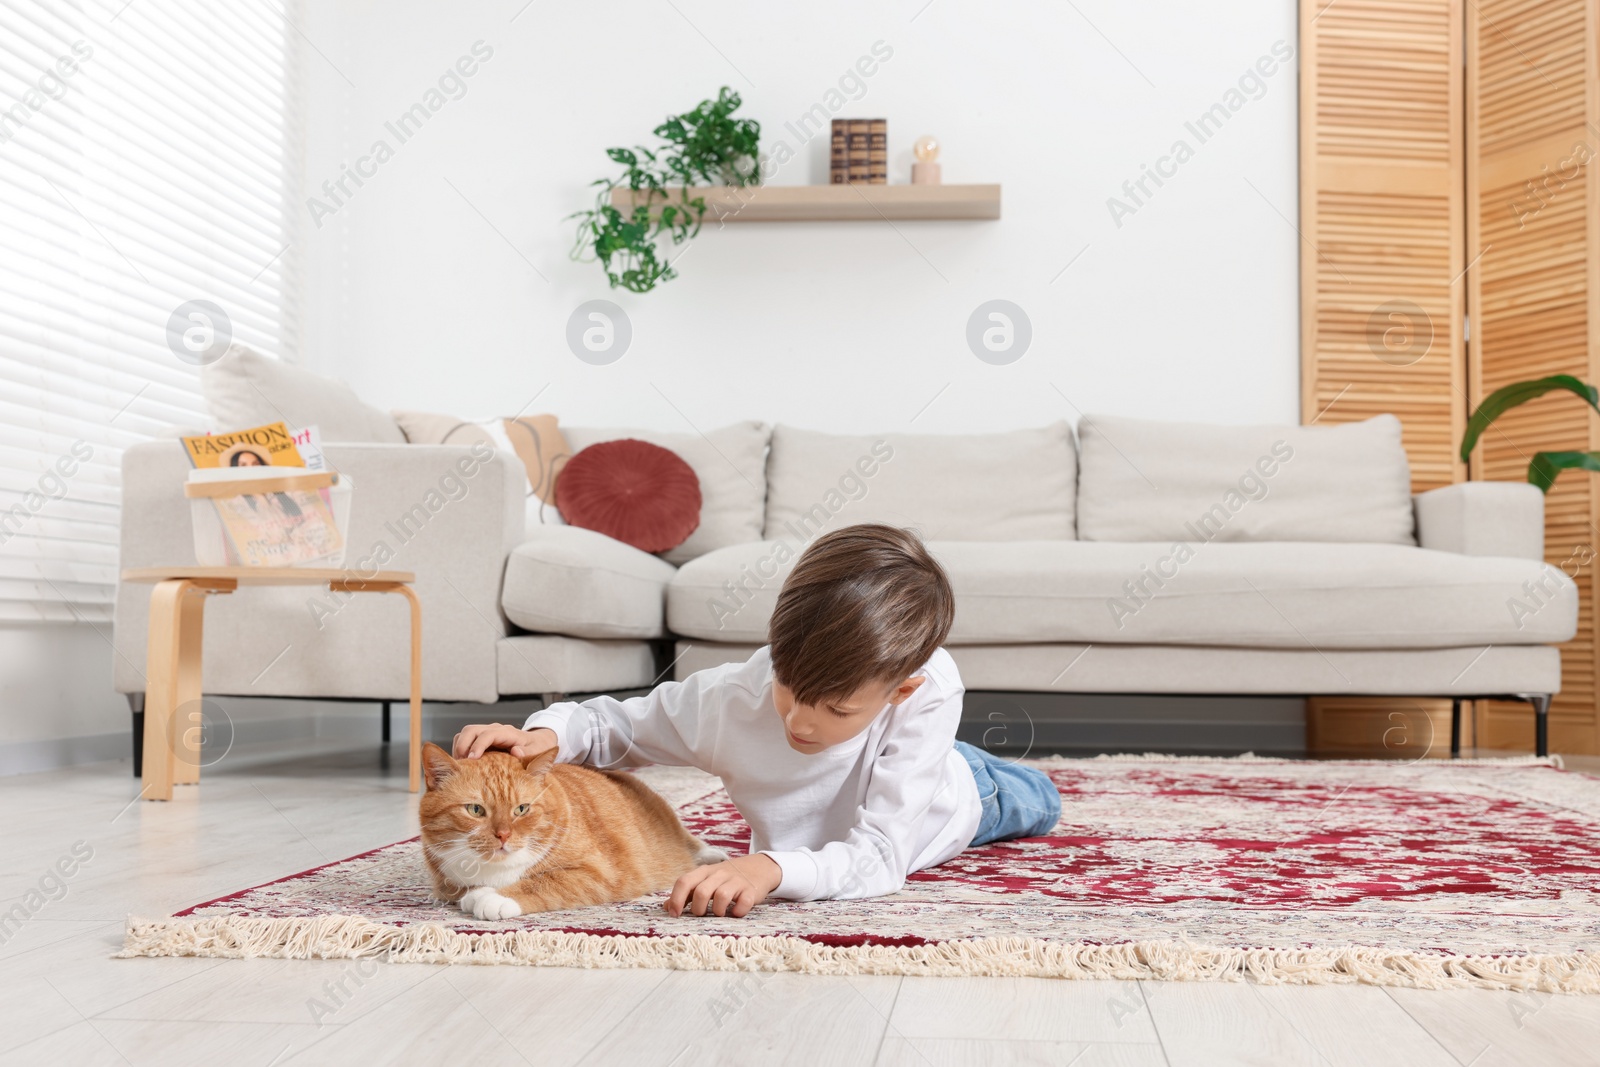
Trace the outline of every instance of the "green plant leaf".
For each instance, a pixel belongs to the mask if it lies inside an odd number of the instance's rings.
[[[663,143],[653,150],[642,145],[606,149],[607,157],[622,169],[618,177],[597,179],[591,185],[597,187],[595,207],[566,217],[577,222],[571,259],[582,260],[590,250],[601,265],[611,286],[642,293],[678,276],[670,263],[662,261],[657,242],[664,235],[677,245],[700,231],[706,209],[704,198],[688,196],[688,188],[697,184],[741,186],[759,184],[759,122],[730,116],[742,103],[740,95],[724,85],[713,100],[704,100],[684,114],[668,116],[653,132]],[[638,193],[627,217],[610,203],[611,192],[620,187]],[[672,199],[675,191],[678,204],[662,204],[655,220],[650,217],[653,204]]]
[[[1558,389],[1570,391],[1588,403],[1596,412],[1600,414],[1600,390],[1570,375],[1555,375],[1544,378],[1515,383],[1497,390],[1484,400],[1470,418],[1462,440],[1460,455],[1465,462],[1485,429],[1505,411]],[[1580,455],[1583,453],[1551,453],[1551,455]],[[1535,480],[1530,469],[1530,482]]]
[[[1528,481],[1547,493],[1562,470],[1579,469],[1600,473],[1600,452],[1567,451],[1563,452],[1540,452],[1535,454],[1528,467]]]

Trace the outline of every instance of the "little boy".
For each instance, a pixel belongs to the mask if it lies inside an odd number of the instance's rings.
[[[697,868],[679,877],[665,906],[668,913],[742,917],[769,896],[795,900],[863,898],[898,891],[909,873],[947,861],[970,845],[1048,833],[1060,817],[1060,794],[1044,773],[1005,761],[955,739],[964,689],[951,656],[940,647],[951,627],[955,603],[948,578],[914,533],[881,524],[862,524],[823,534],[805,550],[782,588],[769,627],[769,643],[745,662],[710,668],[626,701],[601,696],[581,703],[560,702],[530,716],[522,730],[499,724],[468,726],[453,741],[456,758],[477,758],[489,749],[505,749],[521,759],[556,746],[559,760],[615,769],[648,764],[691,765],[718,776],[752,831],[750,854]]]

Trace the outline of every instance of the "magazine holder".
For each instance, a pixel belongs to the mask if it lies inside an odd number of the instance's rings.
[[[190,503],[196,561],[202,566],[291,566],[342,567],[347,543],[352,486],[350,479],[328,471],[307,472],[302,468],[265,466],[234,468],[202,468],[190,470],[183,490]]]

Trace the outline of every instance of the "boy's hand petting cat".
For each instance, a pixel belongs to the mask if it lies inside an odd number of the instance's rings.
[[[558,738],[553,730],[542,728],[526,731],[504,724],[492,723],[466,726],[454,738],[452,755],[456,758],[478,758],[491,749],[502,750],[519,759],[525,759],[558,746]]]
[[[781,883],[782,871],[779,865],[766,854],[756,853],[697,867],[679,877],[665,905],[666,912],[675,917],[685,914],[743,917]]]

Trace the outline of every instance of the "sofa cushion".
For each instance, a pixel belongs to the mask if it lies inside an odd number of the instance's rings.
[[[1298,650],[1094,644],[953,645],[948,648],[967,690],[1112,694],[1347,695],[1354,693],[1413,697],[1418,694],[1477,696],[1485,693],[1558,692],[1561,685],[1560,651],[1552,646],[1499,646],[1414,650]],[[720,664],[745,662],[760,646],[680,640],[672,669],[675,681]],[[1249,732],[1252,745],[1261,742],[1260,722],[1244,718],[1233,723]],[[997,726],[1017,719],[1002,713]],[[1219,734],[1207,732],[1213,743]]]
[[[775,608],[776,596],[800,554],[792,541],[752,541],[720,549],[683,565],[669,584],[666,597],[667,629],[675,635],[714,641],[766,643],[768,622]]]
[[[408,443],[417,444],[449,444],[467,446],[478,443],[496,447],[496,442],[486,425],[448,414],[408,410],[391,410],[390,415],[399,427]]]
[[[545,634],[513,634],[497,641],[497,683],[500,697],[603,692],[651,687],[659,677],[651,644],[640,640],[596,641]]]
[[[767,469],[768,492],[763,537],[803,544],[822,531],[859,522],[880,522],[917,528],[924,538],[999,541],[1074,537],[1076,458],[1070,426],[1062,422],[1042,428],[989,434],[939,435],[831,435],[780,425],[774,429]]]
[[[1576,629],[1576,586],[1558,570],[1535,560],[1466,556],[1396,545],[1277,542],[1198,544],[1185,555],[1169,543],[1035,542],[932,542],[929,546],[949,574],[958,601],[950,645],[1071,642],[1277,648],[1362,649],[1455,647],[1478,644],[1543,644],[1569,640]],[[668,627],[684,637],[729,643],[763,641],[778,591],[793,562],[782,542],[764,542],[718,551],[683,568],[668,586]]]
[[[526,630],[589,638],[656,638],[665,636],[663,612],[665,588],[677,569],[660,559],[599,533],[573,526],[546,526],[530,532],[530,538],[512,550],[508,558],[501,606],[513,623]]]
[[[1095,541],[1299,541],[1415,544],[1409,468],[1398,419],[1391,415],[1339,426],[1230,426],[1161,422],[1086,414],[1079,426],[1078,537]]]
[[[679,565],[715,549],[760,538],[766,493],[765,458],[771,431],[768,425],[750,420],[700,434],[680,434],[641,430],[562,427],[568,444],[574,453],[600,442],[632,437],[668,449],[687,462],[698,478],[702,497],[699,527],[680,545],[662,555],[665,560]]]
[[[203,367],[200,374],[202,390],[215,428],[222,431],[246,428],[282,420],[295,430],[317,425],[323,442],[403,443],[407,440],[393,417],[363,402],[345,382],[316,374],[283,360],[266,357],[242,345],[234,345],[223,359]]]
[[[555,415],[546,414],[472,422],[452,415],[418,411],[396,410],[390,413],[410,444],[444,444],[462,446],[485,445],[515,457],[525,474],[525,526],[530,529],[544,525],[565,523],[555,503],[554,487],[557,476],[571,455]]]

